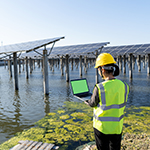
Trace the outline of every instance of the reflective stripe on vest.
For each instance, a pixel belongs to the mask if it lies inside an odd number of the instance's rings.
[[[99,103],[97,106],[98,107],[103,110],[115,109],[119,109],[125,106],[126,105],[127,91],[127,86],[124,82],[125,88],[124,103],[120,104],[115,104],[108,106],[106,106],[105,92],[104,87],[102,83],[100,83],[99,85],[98,83],[99,90],[100,88],[101,96],[101,100],[102,104],[101,107]],[[125,116],[123,115],[119,116],[121,117],[99,117],[94,114],[95,119],[101,121],[113,121],[118,122]]]
[[[114,121],[118,122],[125,116],[123,115],[119,116],[121,117],[98,117],[94,114],[95,119],[96,119],[100,121]]]
[[[100,89],[101,95],[102,106],[101,107],[99,103],[97,106],[97,107],[101,108],[103,110],[114,109],[112,108],[118,109],[124,107],[126,104],[127,90],[127,86],[124,82],[125,86],[125,94],[124,103],[120,104],[116,104],[108,106],[106,106],[105,93],[105,91],[102,83],[98,84],[98,85]]]

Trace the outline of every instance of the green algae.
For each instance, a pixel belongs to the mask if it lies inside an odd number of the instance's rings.
[[[57,112],[58,114],[65,113],[65,111],[63,110],[58,110]]]
[[[143,106],[139,107],[131,106],[133,107],[131,107],[127,109],[126,108],[124,120],[123,133],[133,133],[137,134],[144,133],[150,134],[150,107]]]
[[[83,103],[73,102],[65,102],[63,106],[64,107],[63,109],[59,109],[55,112],[52,112],[34,124],[37,126],[28,130],[24,130],[23,132],[17,133],[14,137],[0,145],[0,149],[5,150],[9,149],[17,144],[18,141],[23,140],[27,140],[40,141],[44,143],[53,143],[60,146],[59,150],[66,150],[71,148],[72,149],[76,147],[84,142],[87,142],[94,141],[94,134],[92,125],[93,109]],[[126,132],[131,133],[140,134],[141,132],[145,133],[145,132],[150,134],[150,127],[149,129],[150,123],[150,107],[137,107],[131,106],[133,107],[127,108],[125,109],[125,113],[123,130],[123,134],[128,133]]]
[[[66,115],[59,116],[61,117],[59,118],[65,120],[69,118],[70,118],[70,116],[66,114]]]

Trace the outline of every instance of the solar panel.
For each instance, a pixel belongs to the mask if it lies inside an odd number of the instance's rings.
[[[117,49],[112,51],[111,50],[110,54],[118,54],[118,51],[120,50]]]
[[[63,37],[56,37],[58,38],[54,38],[41,40],[34,41],[22,43],[9,45],[3,46],[0,47],[0,54],[6,53],[21,52],[26,51],[30,51],[34,49],[40,48],[41,47],[52,43],[60,40],[61,39],[65,38]]]
[[[52,56],[54,54],[60,55],[65,54],[63,55],[68,54],[81,54],[93,52],[96,50],[100,49],[101,48],[105,45],[109,44],[109,42],[103,42],[105,43],[100,43],[84,44],[76,45],[66,46],[58,47],[54,47],[52,53],[51,52]],[[49,49],[50,48],[46,49],[49,50]]]
[[[134,46],[135,45],[126,45],[125,48],[129,49],[130,48]]]
[[[144,52],[145,48],[143,47],[141,47],[137,49],[132,53],[140,53],[140,54]]]
[[[109,46],[107,49],[107,47],[103,49],[102,48],[102,52],[109,53]]]
[[[150,47],[148,48],[143,52],[147,53],[150,53]]]
[[[139,45],[134,45],[133,48],[138,48],[142,46],[144,44],[137,44]]]
[[[144,44],[143,43],[142,48],[146,48],[150,47],[150,44]]]

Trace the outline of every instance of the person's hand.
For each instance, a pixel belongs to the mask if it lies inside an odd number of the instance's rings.
[[[89,105],[87,100],[83,102],[86,104]]]

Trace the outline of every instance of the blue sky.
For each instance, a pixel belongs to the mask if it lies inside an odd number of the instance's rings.
[[[84,0],[0,0],[0,44],[6,45],[37,40],[57,37],[64,36],[66,38],[58,42],[57,42],[55,46],[66,45],[82,44],[100,42],[110,42],[109,46],[114,45],[123,45],[143,43],[150,43],[150,10],[149,8],[150,4],[150,0]]]

